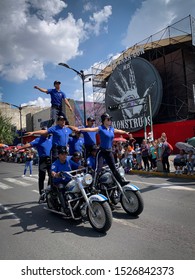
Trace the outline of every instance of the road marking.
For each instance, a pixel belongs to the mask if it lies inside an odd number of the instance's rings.
[[[0,188],[4,190],[14,188],[12,187],[0,182]]]
[[[6,216],[10,216],[11,215],[12,216],[14,220],[19,221],[21,220],[12,212],[10,211],[9,210],[6,206],[5,208],[0,202],[0,215],[3,215],[3,217]],[[2,212],[4,213],[1,213]]]
[[[180,190],[195,191],[195,188],[193,188],[185,186],[177,185],[166,183],[153,184],[148,182],[136,181],[132,181],[130,182],[137,183],[145,185],[150,185],[151,187],[158,188],[163,188],[176,190]]]
[[[29,186],[32,184],[28,184],[28,183],[23,181],[22,179],[22,181],[17,179],[11,178],[5,178],[2,180],[8,181],[8,182],[16,184],[22,186]]]
[[[32,192],[39,193],[39,191],[37,190],[32,190]]]
[[[139,229],[141,228],[128,220],[125,220],[114,218],[113,217],[113,221],[120,224],[131,227]]]
[[[23,177],[22,180],[32,181],[30,182],[34,181],[32,182],[37,182],[38,178],[28,177]]]

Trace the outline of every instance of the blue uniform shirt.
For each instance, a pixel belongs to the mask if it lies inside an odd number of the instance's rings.
[[[82,137],[76,138],[78,137],[70,137],[68,142],[69,146],[69,154],[72,155],[73,155],[74,152],[78,152],[82,153],[83,150],[84,140]]]
[[[68,160],[66,159],[65,163],[61,163],[59,159],[58,159],[52,164],[51,171],[53,171],[57,173],[63,171],[70,171],[72,170]],[[70,177],[66,177],[64,178],[53,178],[53,182],[56,183],[68,183],[70,181]]]
[[[84,138],[84,142],[86,146],[87,145],[91,146],[96,145],[96,132],[82,132]],[[85,126],[86,128],[89,126]]]
[[[68,161],[71,168],[71,170],[77,170],[80,165],[81,167],[81,160],[80,160],[77,162],[76,162],[72,160],[72,156],[68,156],[67,158],[67,162]]]
[[[53,145],[58,146],[67,146],[69,138],[69,136],[71,132],[71,130],[65,126],[63,127],[62,127],[58,125],[50,127],[47,131],[48,131],[48,133],[53,135]]]
[[[100,147],[104,149],[112,149],[112,145],[114,136],[114,129],[111,125],[108,129],[103,125],[102,125],[97,128],[99,128],[100,142]]]
[[[51,104],[54,105],[58,106],[62,106],[62,100],[66,98],[65,92],[64,94],[61,90],[59,91],[58,92],[55,88],[53,89],[49,89],[47,90],[51,97]]]
[[[96,168],[96,157],[91,156],[87,158],[87,166],[91,167],[94,171]]]
[[[37,150],[39,157],[41,157],[50,156],[50,152],[52,147],[52,136],[50,136],[47,138],[43,136],[41,136],[37,138],[31,142],[30,143],[31,146],[37,149]]]

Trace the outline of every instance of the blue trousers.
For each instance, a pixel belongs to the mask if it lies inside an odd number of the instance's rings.
[[[29,161],[26,161],[25,164],[24,175],[25,175],[28,168],[29,168],[30,174],[31,176],[32,174],[32,168],[33,160]]]

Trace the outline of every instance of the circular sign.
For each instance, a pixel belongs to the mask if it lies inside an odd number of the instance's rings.
[[[162,83],[161,78],[157,70],[151,63],[144,59],[139,57],[136,57],[118,65],[114,70],[109,79],[108,82],[105,95],[105,100],[107,112],[112,116],[113,126],[119,129],[125,129],[131,131],[137,131],[143,128],[145,120],[146,125],[151,123],[151,116],[154,117],[158,113],[162,99]]]

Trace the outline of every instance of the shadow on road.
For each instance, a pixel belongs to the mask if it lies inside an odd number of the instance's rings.
[[[0,219],[0,221],[5,220],[14,220],[16,223],[11,227],[18,228],[18,232],[14,233],[14,235],[21,234],[25,232],[34,232],[42,230],[48,230],[52,233],[63,233],[70,232],[77,235],[82,236],[86,236],[96,238],[104,237],[107,234],[100,233],[94,230],[91,226],[88,221],[77,221],[70,219],[66,219],[62,216],[48,211],[44,209],[45,204],[40,205],[33,201],[30,202],[29,201],[25,202],[12,204],[7,204],[3,206],[1,205],[0,209],[0,213],[2,216]]]

